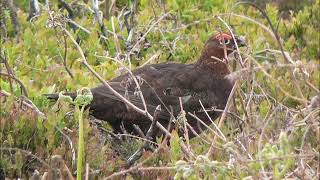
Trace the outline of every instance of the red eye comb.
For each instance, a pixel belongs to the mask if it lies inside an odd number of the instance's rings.
[[[224,40],[222,39],[227,40],[233,39],[232,38],[232,36],[230,34],[224,33],[219,33],[215,35],[214,38],[220,40]]]

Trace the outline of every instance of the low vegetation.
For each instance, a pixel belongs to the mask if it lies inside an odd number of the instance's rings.
[[[252,5],[229,0],[225,1],[219,0],[168,0],[112,1],[109,5],[106,0],[99,6],[101,13],[93,6],[96,1],[50,1],[49,6],[40,0],[40,10],[32,14],[27,0],[15,1],[16,11],[12,11],[11,0],[1,1],[1,21],[0,107],[0,178],[63,178],[114,179],[243,179],[284,178],[319,179],[319,158],[320,142],[319,115],[320,93],[319,89],[320,75],[319,67],[320,51],[320,21],[320,0],[308,1],[302,6],[287,6],[279,1],[258,4],[268,17]],[[228,31],[230,27],[236,34],[245,36],[248,47],[240,49],[240,57],[230,57],[230,68],[241,75],[245,74],[236,84],[228,106],[223,110],[223,115],[215,121],[216,125],[205,131],[198,137],[191,139],[179,137],[176,131],[171,132],[172,137],[169,141],[164,137],[159,138],[155,144],[155,151],[143,151],[142,157],[128,168],[127,160],[144,144],[144,140],[129,134],[114,135],[108,124],[89,116],[87,111],[78,107],[90,101],[90,93],[80,94],[74,102],[66,97],[57,103],[51,102],[42,94],[66,91],[86,90],[86,87],[93,87],[101,82],[83,63],[80,52],[83,51],[89,65],[102,77],[107,80],[127,71],[118,61],[122,62],[127,68],[134,69],[148,63],[157,63],[170,61],[189,63],[196,60],[206,39],[214,33],[221,31]],[[187,148],[187,152],[181,148],[182,142]]]

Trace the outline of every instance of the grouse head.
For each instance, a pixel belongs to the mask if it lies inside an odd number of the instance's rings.
[[[246,46],[246,44],[244,40],[244,38],[239,38],[237,37],[233,38],[231,34],[225,33],[217,33],[208,39],[204,46],[201,57],[199,59],[197,64],[204,68],[208,69],[219,75],[225,75],[229,73],[229,71],[227,67],[227,63],[225,59],[228,55],[236,50],[236,45],[237,43],[238,47]]]
[[[236,42],[239,48],[246,45],[244,39],[242,38],[235,37],[235,39],[233,39],[232,35],[227,33],[219,33],[215,35],[208,39],[204,47],[203,54],[207,56],[208,56],[208,58],[214,57],[218,58],[222,60],[225,56],[225,49],[227,54],[228,55],[236,50]]]

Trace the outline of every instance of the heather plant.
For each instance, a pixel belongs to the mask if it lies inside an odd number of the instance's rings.
[[[95,13],[94,1],[49,1],[49,9],[45,7],[47,1],[40,1],[40,13],[28,20],[30,10],[29,1],[1,1],[0,26],[1,33],[0,76],[0,177],[28,179],[32,177],[72,177],[94,179],[111,179],[125,177],[129,179],[149,178],[202,179],[261,179],[266,178],[281,179],[290,178],[319,179],[319,85],[320,79],[319,64],[320,46],[319,42],[320,14],[318,10],[320,1],[316,0],[296,7],[290,4],[284,7],[283,2],[259,4],[266,13],[278,35],[278,39],[267,20],[257,8],[231,0],[225,1],[206,0],[128,1],[101,1],[99,8],[100,14]],[[214,32],[228,31],[226,24],[238,35],[245,36],[248,47],[240,49],[241,61],[236,57],[230,57],[230,69],[239,74],[249,74],[238,80],[229,106],[221,110],[224,114],[209,129],[192,139],[178,136],[177,129],[171,132],[171,139],[160,137],[152,144],[153,151],[142,151],[142,157],[128,168],[127,161],[146,141],[142,138],[125,133],[115,136],[107,122],[100,121],[90,116],[84,107],[91,101],[92,97],[85,87],[93,87],[100,83],[93,70],[106,81],[125,72],[127,67],[131,70],[149,63],[174,62],[189,63],[195,61],[201,52],[203,44]],[[53,103],[43,95],[58,92],[76,92],[77,88],[84,90],[76,99],[65,97],[57,103]],[[10,2],[15,5],[16,20]],[[66,7],[63,2],[71,7],[73,14]],[[283,53],[279,44],[283,43]],[[187,147],[187,154],[182,147]],[[217,135],[226,137],[220,139]],[[286,17],[282,16],[285,10]]]

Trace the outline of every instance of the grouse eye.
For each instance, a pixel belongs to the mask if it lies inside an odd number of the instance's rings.
[[[227,45],[231,42],[230,41],[229,39],[224,39],[224,44]],[[223,42],[221,40],[220,43],[221,44],[223,45]]]

